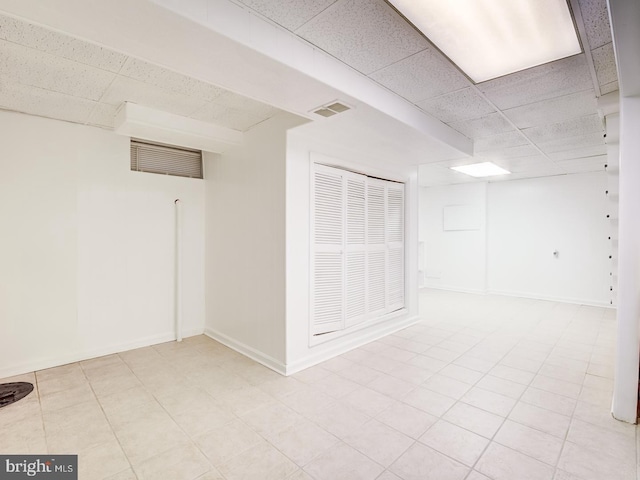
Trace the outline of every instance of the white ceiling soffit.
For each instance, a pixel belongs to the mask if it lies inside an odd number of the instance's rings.
[[[222,153],[231,147],[240,145],[244,135],[239,131],[184,117],[126,102],[118,110],[115,120],[115,132],[122,135],[172,145],[177,145],[215,153]]]
[[[51,30],[20,19],[0,14],[0,64],[3,68],[0,77],[0,108],[45,117],[113,129],[116,110],[123,102],[131,102],[171,114],[192,118],[243,132],[283,111],[276,108],[207,83],[68,35]]]

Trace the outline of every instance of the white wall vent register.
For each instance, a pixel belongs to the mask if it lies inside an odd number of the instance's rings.
[[[135,171],[203,179],[202,151],[193,150],[170,146],[155,144],[132,139],[130,147],[131,161],[131,170]]]
[[[312,182],[312,242],[313,248],[311,272],[312,335],[319,335],[348,328],[368,320],[380,317],[405,307],[404,248],[404,184],[372,177],[322,165],[315,164]]]

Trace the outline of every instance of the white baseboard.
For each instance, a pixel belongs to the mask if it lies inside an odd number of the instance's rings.
[[[523,298],[558,302],[590,306],[610,308],[616,308],[616,306],[612,305],[605,301],[598,301],[558,296],[552,296],[536,294],[524,292],[516,292],[496,290],[467,289],[440,285],[426,285],[420,289],[428,289],[448,291],[462,293],[466,293],[484,295],[497,295]]]
[[[584,299],[580,299],[568,297],[543,295],[524,292],[514,292],[495,290],[490,290],[486,293],[488,294],[531,299],[557,302],[590,306],[610,308],[616,309],[616,305],[612,305],[605,301],[597,301]]]
[[[117,353],[167,342],[175,341],[175,332],[154,335],[128,342],[106,346],[58,356],[44,358],[9,366],[3,366],[0,370],[0,378],[6,378],[77,362]],[[183,338],[203,334],[203,330],[199,328],[187,330],[183,331]]]
[[[453,286],[441,285],[423,285],[420,289],[425,288],[439,290],[457,292],[462,293],[466,293],[484,295],[488,292],[483,289],[475,289],[461,288]]]
[[[285,364],[278,360],[254,348],[247,345],[211,328],[207,327],[205,330],[204,334],[217,341],[267,367],[282,375],[287,375]]]
[[[395,332],[408,327],[420,321],[420,317],[416,315],[396,322],[391,321],[372,326],[363,334],[354,338],[347,338],[341,341],[337,339],[329,344],[321,344],[315,348],[320,348],[325,347],[322,350],[295,361],[286,365],[285,375],[290,375],[330,359]]]

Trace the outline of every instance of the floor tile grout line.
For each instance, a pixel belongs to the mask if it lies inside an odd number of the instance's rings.
[[[491,438],[489,442],[482,452],[478,457],[471,469],[471,472],[475,470],[475,468],[478,463],[483,457],[489,447],[494,441],[496,435],[502,428],[511,414],[526,391],[526,389],[518,398],[509,413],[504,419],[500,426]],[[515,349],[520,342],[520,341],[506,354],[501,358],[504,358]],[[540,461],[540,460],[518,451],[519,450],[511,449],[513,450],[535,460]],[[552,348],[546,356],[545,359],[550,355],[553,350]],[[556,466],[553,466],[554,471],[554,475],[557,468]],[[556,344],[557,346],[558,341],[554,342],[554,348]],[[541,368],[544,363],[544,360],[538,370]],[[539,325],[540,321],[539,320],[535,326]],[[558,462],[560,457],[561,453],[558,456]],[[566,331],[567,326],[563,331]],[[467,477],[471,474],[469,473]],[[564,441],[563,444],[564,447]],[[515,422],[518,423],[520,422]],[[510,447],[505,447],[508,448]],[[540,462],[543,463],[545,462]],[[557,466],[557,461],[556,464]]]
[[[119,437],[116,433],[111,422],[108,417],[98,396],[96,393],[90,380],[87,376],[85,369],[81,362],[78,362],[80,368],[84,375],[98,405],[105,419],[108,424],[112,434],[118,443],[119,446],[129,465],[129,467],[137,479],[138,476],[129,457],[124,449]],[[119,358],[121,357],[117,354],[114,354]],[[129,368],[128,364],[126,368]]]

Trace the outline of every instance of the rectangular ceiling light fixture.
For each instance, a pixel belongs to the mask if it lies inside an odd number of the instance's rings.
[[[484,177],[502,175],[510,174],[511,172],[498,166],[491,162],[483,162],[479,163],[455,167],[449,167],[453,170],[475,177]]]
[[[484,81],[580,53],[581,48],[566,0],[388,0],[394,7],[476,83]]]

